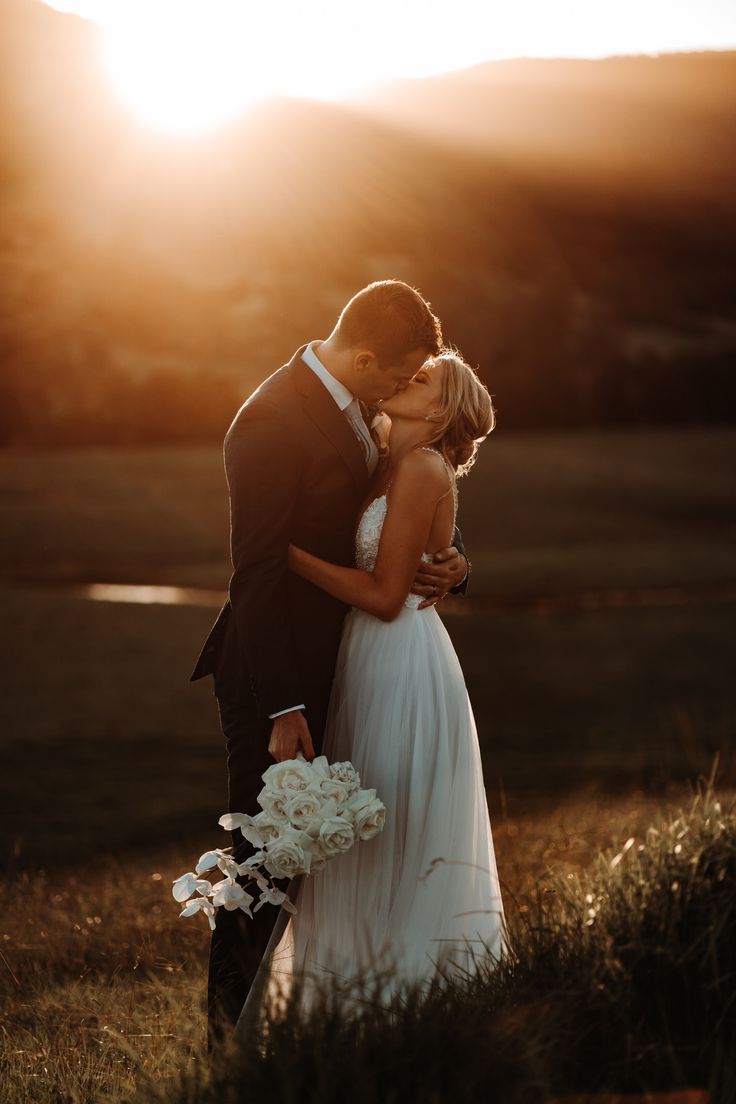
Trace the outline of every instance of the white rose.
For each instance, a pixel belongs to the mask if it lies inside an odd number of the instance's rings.
[[[349,761],[334,762],[330,767],[330,776],[344,782],[347,786],[350,794],[355,793],[360,787],[360,776],[353,766]]]
[[[327,798],[317,789],[311,789],[304,791],[298,796],[304,796],[308,794],[316,798],[317,807],[314,813],[300,826],[304,834],[308,836],[313,842],[318,840],[320,827],[324,820],[336,815],[338,811],[338,803],[332,798]]]
[[[312,852],[312,842],[305,833],[285,824],[278,836],[267,845],[267,855],[263,865],[274,877],[291,877],[300,873],[309,873],[311,864]]]
[[[287,823],[289,818],[286,809],[287,795],[283,792],[275,790],[268,786],[264,786],[257,797],[258,803],[270,821],[278,823]]]
[[[303,849],[293,840],[275,840],[269,845],[267,858],[263,864],[273,877],[292,877],[305,869],[305,855]]]
[[[278,835],[279,827],[265,810],[261,810],[257,815],[249,817],[250,824],[241,826],[242,836],[257,848],[262,847]]]
[[[348,784],[342,781],[338,778],[325,778],[320,783],[320,792],[326,798],[332,798],[339,806],[344,804],[350,795]]]
[[[310,765],[312,773],[318,780],[322,778],[330,777],[331,769],[326,756],[321,755],[316,757],[311,761]]]
[[[312,780],[313,774],[311,764],[302,758],[295,758],[272,764],[262,775],[266,788],[284,793],[290,793],[306,789]]]
[[[324,820],[320,826],[319,837],[319,844],[324,855],[328,857],[349,850],[355,841],[355,833],[350,820],[339,814]]]
[[[322,802],[319,794],[310,789],[295,793],[285,801],[285,810],[290,823],[296,827],[303,830],[308,828],[322,807]]]
[[[364,807],[377,799],[375,787],[368,789],[360,789],[350,796],[347,805],[346,812],[353,817]]]
[[[384,827],[386,811],[384,804],[377,798],[362,806],[355,814],[354,827],[357,838],[362,841],[370,839],[379,833]]]

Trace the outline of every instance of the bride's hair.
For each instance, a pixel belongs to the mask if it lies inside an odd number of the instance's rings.
[[[439,409],[431,419],[436,428],[430,443],[435,446],[454,468],[458,477],[467,473],[474,463],[478,447],[494,428],[496,423],[495,412],[490,394],[473,369],[455,349],[447,348],[431,359],[431,364],[444,364],[442,391]]]

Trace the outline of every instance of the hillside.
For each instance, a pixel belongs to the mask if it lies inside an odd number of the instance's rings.
[[[6,443],[218,439],[243,396],[303,341],[326,333],[345,298],[371,279],[397,275],[421,287],[443,319],[445,335],[482,369],[506,428],[643,422],[730,421],[736,416],[736,391],[730,366],[736,346],[736,188],[736,53],[715,53],[578,61],[524,60],[493,63],[433,80],[401,82],[342,106],[279,100],[260,104],[236,124],[198,139],[174,139],[141,128],[114,101],[104,79],[94,26],[31,0],[1,0],[0,87],[7,109],[0,124],[2,171],[0,440]]]

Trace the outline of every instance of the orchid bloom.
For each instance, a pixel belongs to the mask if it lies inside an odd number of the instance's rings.
[[[214,930],[216,925],[215,916],[215,909],[212,903],[204,897],[198,897],[187,902],[184,908],[180,913],[180,917],[188,917],[193,915],[199,911],[203,911],[207,917],[211,930]]]
[[[172,895],[176,901],[181,902],[186,900],[196,892],[200,893],[203,897],[212,892],[212,884],[208,880],[198,879],[194,873],[189,872],[174,880],[172,888]]]
[[[255,905],[253,911],[257,911],[264,903],[270,903],[276,905],[280,905],[289,912],[293,914],[297,913],[296,907],[285,892],[271,886],[262,890],[258,904]]]
[[[215,884],[212,894],[212,905],[216,907],[223,907],[230,911],[240,908],[250,916],[252,916],[250,905],[254,898],[232,879],[226,878]]]

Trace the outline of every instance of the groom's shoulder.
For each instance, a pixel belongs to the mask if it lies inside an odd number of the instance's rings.
[[[239,423],[264,417],[289,419],[298,412],[295,384],[294,364],[296,357],[296,353],[294,358],[267,377],[245,400],[235,415],[228,432],[232,431]]]

